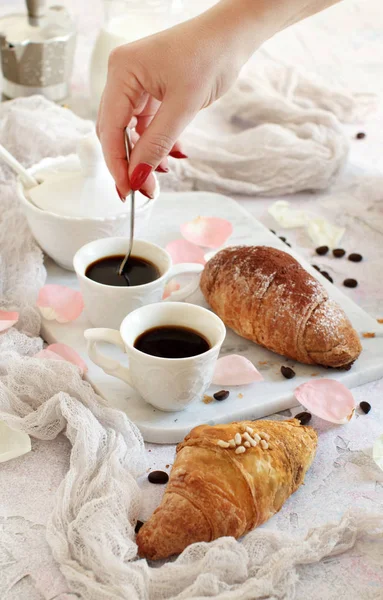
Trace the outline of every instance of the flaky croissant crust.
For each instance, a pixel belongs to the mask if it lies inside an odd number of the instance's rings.
[[[343,311],[328,295],[324,287],[313,277],[290,255],[274,248],[259,246],[242,246],[224,249],[215,255],[206,265],[201,277],[201,289],[208,303],[225,324],[241,336],[282,355],[307,364],[316,364],[338,368],[349,368],[359,355],[362,349],[358,335]]]
[[[177,454],[168,485],[161,504],[136,536],[140,556],[154,559],[165,558],[181,551],[188,545],[197,541],[210,541],[222,536],[233,536],[237,538],[264,522],[280,509],[284,502],[301,484],[314,456],[318,437],[312,428],[301,426],[298,420],[280,421],[248,421],[214,426],[202,425],[193,429],[183,442],[177,446]],[[235,438],[236,433],[243,437],[250,430],[264,439],[264,443],[249,447],[241,454],[236,454],[236,448],[224,448],[219,445]]]

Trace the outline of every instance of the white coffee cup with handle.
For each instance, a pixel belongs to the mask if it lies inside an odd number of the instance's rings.
[[[85,335],[88,346],[88,354],[91,360],[108,374],[124,381],[136,390],[146,402],[163,411],[176,411],[183,410],[191,403],[202,398],[212,380],[217,359],[226,334],[225,326],[219,317],[212,312],[200,306],[186,303],[175,302],[173,303],[157,303],[139,308],[127,315],[123,321],[119,330],[103,328],[85,330]],[[191,329],[203,337],[208,343],[210,349],[200,354],[183,358],[166,358],[145,353],[135,347],[136,340],[144,333],[153,329],[166,326]],[[128,356],[128,367],[122,365],[119,361],[104,354],[98,348],[98,342],[106,342],[119,347]]]
[[[87,268],[93,263],[103,258],[120,255],[125,255],[129,247],[129,239],[125,237],[97,239],[85,245],[76,252],[73,263],[83,298],[87,316],[91,324],[95,327],[106,327],[118,329],[122,321],[128,313],[142,306],[158,302],[162,300],[166,284],[175,277],[186,274],[196,274],[195,279],[170,295],[165,301],[181,301],[191,295],[199,287],[199,275],[203,269],[203,265],[194,263],[186,263],[173,265],[170,254],[158,245],[142,240],[135,240],[133,244],[132,256],[140,257],[154,264],[159,272],[159,277],[143,285],[127,286],[118,286],[106,285],[93,280],[86,276]]]

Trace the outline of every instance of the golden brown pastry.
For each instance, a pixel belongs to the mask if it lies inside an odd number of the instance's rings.
[[[313,459],[317,443],[317,434],[312,428],[301,426],[297,419],[283,421],[247,421],[216,426],[202,425],[193,429],[183,442],[178,445],[176,458],[162,502],[137,535],[138,554],[149,559],[162,559],[181,552],[190,544],[201,541],[207,542],[222,536],[233,536],[237,538],[264,522],[280,509],[287,498],[300,486]]]
[[[358,357],[362,349],[359,337],[341,308],[329,298],[323,286],[313,277],[290,255],[274,248],[261,246],[243,246],[224,249],[215,255],[206,265],[201,278],[201,289],[208,303],[225,324],[241,336],[282,355],[303,363],[348,369]]]

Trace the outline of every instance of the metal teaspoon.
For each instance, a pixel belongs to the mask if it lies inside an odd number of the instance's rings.
[[[129,284],[129,278],[124,272],[125,266],[131,254],[134,238],[135,212],[135,191],[131,190],[131,202],[130,225],[130,239],[128,251],[123,260],[120,266],[119,271],[119,275],[125,275],[125,276]],[[124,135],[125,140],[125,144],[127,159],[129,161],[132,150],[132,144],[131,140],[130,131],[128,127],[126,127]]]

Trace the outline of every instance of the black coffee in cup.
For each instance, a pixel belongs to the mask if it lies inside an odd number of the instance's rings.
[[[150,261],[141,257],[134,256],[130,256],[124,268],[123,274],[119,276],[119,270],[125,255],[114,255],[101,258],[89,265],[85,272],[86,277],[98,283],[106,285],[123,287],[144,285],[153,281],[160,277],[160,270]]]
[[[208,351],[211,347],[206,338],[196,331],[189,328],[169,325],[157,327],[148,330],[141,334],[134,342],[134,347],[143,353],[162,358],[176,359],[185,358],[196,356]]]

